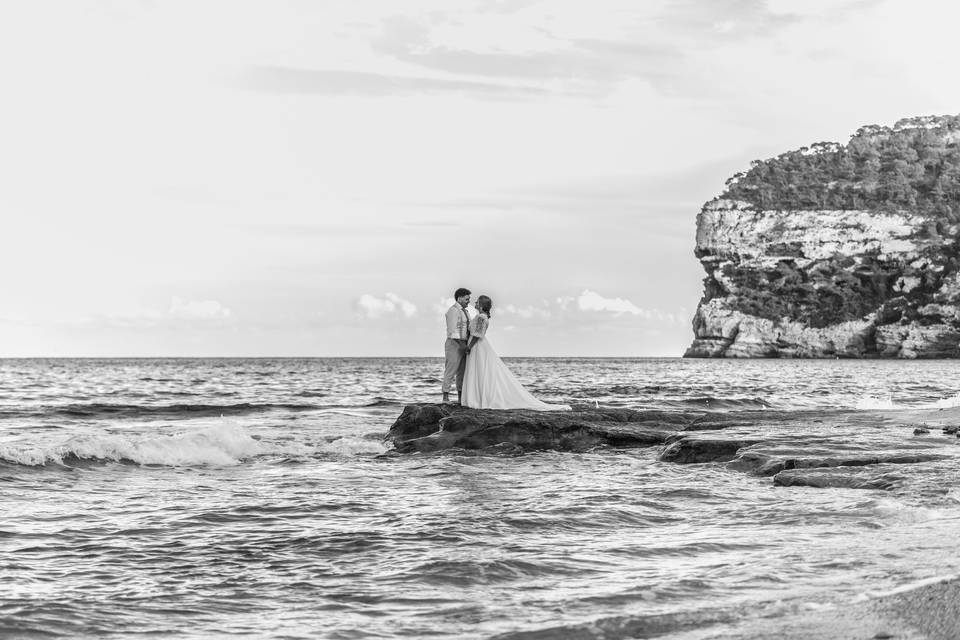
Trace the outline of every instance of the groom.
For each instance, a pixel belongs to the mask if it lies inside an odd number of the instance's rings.
[[[462,392],[464,374],[466,362],[466,349],[469,336],[469,318],[466,310],[470,300],[471,291],[464,288],[458,288],[454,294],[455,302],[446,313],[445,368],[442,384],[442,399],[443,403],[450,403],[449,395],[455,380],[459,403]]]

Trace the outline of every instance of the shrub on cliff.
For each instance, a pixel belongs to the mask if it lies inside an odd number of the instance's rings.
[[[746,201],[761,209],[796,210],[815,209],[864,210],[886,211],[907,209],[915,213],[954,222],[960,221],[960,116],[929,116],[901,120],[892,127],[869,125],[858,130],[846,145],[822,142],[763,161],[753,161],[750,169],[731,178],[722,197]]]

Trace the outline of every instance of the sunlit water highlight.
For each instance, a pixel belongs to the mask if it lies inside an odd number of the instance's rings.
[[[960,526],[956,440],[936,433],[921,439],[880,409],[957,406],[958,366],[954,362],[748,361],[577,359],[510,359],[509,365],[537,396],[549,401],[671,410],[733,412],[749,417],[725,434],[762,433],[789,451],[932,450],[944,459],[889,468],[890,490],[787,488],[721,464],[679,465],[657,462],[657,448],[495,457],[448,455],[387,457],[382,437],[406,403],[438,400],[440,359],[244,360],[0,360],[0,635],[100,637],[157,633],[188,637],[487,637],[626,616],[669,616],[709,609],[742,612],[760,608],[828,605],[960,569],[954,548]]]

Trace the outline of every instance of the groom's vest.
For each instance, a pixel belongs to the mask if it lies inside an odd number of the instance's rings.
[[[465,310],[458,304],[454,304],[446,313],[446,330],[447,338],[458,340],[466,340],[469,336],[469,319]]]

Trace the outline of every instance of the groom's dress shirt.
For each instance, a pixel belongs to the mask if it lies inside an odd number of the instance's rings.
[[[456,340],[466,340],[469,335],[468,329],[469,319],[465,309],[458,304],[454,304],[446,313],[446,319],[447,337]]]

